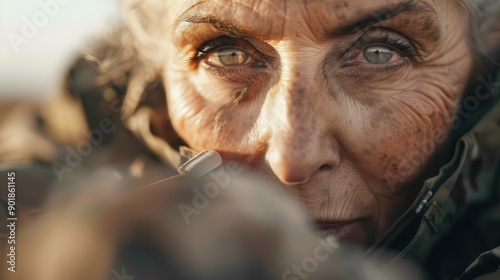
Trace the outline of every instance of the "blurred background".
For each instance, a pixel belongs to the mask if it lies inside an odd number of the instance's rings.
[[[46,101],[55,99],[60,93],[64,73],[79,54],[91,42],[103,36],[119,23],[119,11],[117,2],[110,0],[19,0],[13,1],[1,0],[0,5],[0,32],[1,36],[0,45],[0,96],[3,100],[24,101]]]
[[[73,144],[84,138],[85,132],[90,130],[80,99],[68,93],[68,72],[81,55],[82,51],[109,34],[120,24],[120,11],[117,1],[107,0],[1,0],[0,5],[0,166],[6,162],[24,163],[37,161],[48,162],[56,156],[57,148],[51,143],[58,143],[62,145]],[[83,77],[88,82],[94,77]]]

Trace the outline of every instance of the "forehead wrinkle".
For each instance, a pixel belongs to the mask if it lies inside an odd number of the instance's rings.
[[[173,25],[174,30],[180,24],[184,22],[196,24],[197,23],[207,23],[224,32],[237,35],[269,40],[280,39],[283,33],[286,19],[286,0],[281,0],[277,1],[267,0],[239,1],[223,2],[215,0],[201,0],[186,9],[178,18]]]
[[[382,4],[378,1],[370,1],[366,4],[358,2],[347,4],[340,7],[338,5],[329,5],[328,8],[321,7],[323,12],[321,15],[323,19],[327,20],[332,17],[327,17],[324,11],[334,11],[337,17],[334,22],[331,21],[326,25],[328,34],[334,35],[340,35],[354,33],[359,31],[379,22],[386,21],[396,17],[405,12],[408,12],[418,14],[425,13],[431,16],[436,12],[422,1],[416,0],[398,0],[396,1],[386,1]]]
[[[296,37],[302,28],[305,23],[308,29],[307,33],[315,38],[329,38],[348,34],[364,29],[370,24],[374,24],[378,21],[386,21],[402,12],[408,11],[418,13],[427,13],[431,18],[435,12],[425,0],[390,0],[384,1],[362,0],[354,2],[349,2],[345,0],[299,0],[295,1],[279,0],[237,0],[233,1],[199,0],[187,8],[176,21],[174,28],[181,22],[196,23],[208,23],[223,32],[234,36],[254,38],[271,41],[276,40],[282,40],[286,36]],[[296,20],[302,17],[304,20]]]

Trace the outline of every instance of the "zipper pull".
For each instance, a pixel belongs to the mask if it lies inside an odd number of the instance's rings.
[[[416,209],[415,212],[417,215],[421,213],[422,211],[424,212],[428,209],[430,205],[429,201],[431,198],[433,194],[433,193],[430,189],[427,194],[426,194],[424,198],[420,203]]]

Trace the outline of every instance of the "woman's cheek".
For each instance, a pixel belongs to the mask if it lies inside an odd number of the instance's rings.
[[[352,126],[351,132],[357,137],[351,137],[352,141],[349,152],[359,168],[366,174],[371,174],[371,178],[375,185],[381,186],[383,190],[373,190],[377,192],[386,192],[390,191],[395,194],[400,191],[404,183],[414,178],[421,170],[438,145],[437,139],[440,135],[434,132],[448,129],[443,120],[447,112],[441,110],[441,106],[422,97],[416,89],[406,88],[399,93],[413,98],[396,98],[388,96],[381,98],[376,106],[366,106],[358,118],[363,119],[362,125]],[[440,92],[433,91],[437,94],[445,94]],[[385,94],[382,90],[379,94]],[[377,94],[375,90],[372,94]]]
[[[227,148],[236,145],[232,142],[238,142],[244,133],[243,127],[252,125],[247,122],[252,119],[245,106],[236,111],[234,107],[240,105],[234,104],[234,91],[241,87],[241,84],[227,82],[223,82],[218,78],[200,71],[186,71],[175,71],[167,75],[168,82],[166,87],[168,108],[173,127],[189,146],[195,149],[201,150],[210,148],[213,149]]]
[[[395,191],[396,186],[390,183],[397,177],[397,181],[403,181],[411,177],[417,167],[415,162],[410,163],[407,159],[411,157],[419,143],[417,136],[418,131],[422,129],[413,116],[394,107],[381,107],[378,112],[374,112],[371,117],[373,121],[369,122],[371,127],[364,136],[367,140],[362,149],[363,153],[358,159],[359,165],[362,165],[368,173],[374,175],[374,181],[388,183],[390,188],[384,187],[384,191],[390,190]]]
[[[195,143],[189,143],[189,141],[197,142],[206,138],[202,133],[205,132],[199,128],[205,127],[204,131],[209,128],[205,126],[209,121],[210,116],[214,114],[210,110],[209,102],[198,93],[194,85],[191,81],[191,76],[187,73],[183,71],[170,71],[167,75],[166,91],[167,97],[167,103],[169,115],[173,126],[177,133],[191,145]],[[195,135],[198,137],[191,137]]]
[[[199,69],[194,73],[188,74],[191,78],[191,83],[195,92],[202,98],[205,100],[207,105],[213,108],[219,108],[228,106],[231,103],[237,103],[242,99],[243,99],[252,86],[251,84],[242,80],[238,81],[233,80],[231,81],[217,77],[216,74],[207,73],[207,71],[203,69]]]

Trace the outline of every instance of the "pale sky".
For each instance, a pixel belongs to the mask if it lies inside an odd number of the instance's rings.
[[[0,102],[6,99],[28,100],[33,101],[45,100],[55,95],[61,86],[63,75],[78,54],[79,50],[119,21],[119,12],[116,0],[0,0]]]

